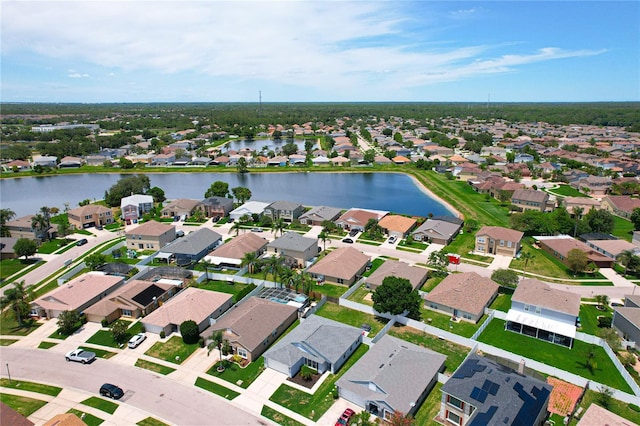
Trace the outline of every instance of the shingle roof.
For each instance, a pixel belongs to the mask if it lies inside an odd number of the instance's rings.
[[[161,252],[170,253],[195,255],[201,252],[211,245],[222,238],[221,235],[214,231],[207,228],[201,228],[196,231],[192,232],[181,238],[174,241],[161,249]]]
[[[180,325],[183,321],[192,320],[199,324],[226,303],[233,298],[231,294],[199,289],[192,287],[188,287],[163,304],[163,305],[146,316],[141,322],[162,327],[166,327],[169,324],[175,324]]]
[[[64,284],[35,300],[31,302],[45,309],[58,310],[72,310],[77,309],[90,300],[107,291],[120,283],[125,282],[122,277],[106,275],[98,273],[89,273],[83,275]]]
[[[125,232],[127,236],[132,235],[138,235],[151,236],[156,237],[162,235],[171,229],[175,229],[173,225],[171,225],[155,221],[156,220],[151,220],[129,230]]]
[[[194,209],[198,205],[199,201],[192,199],[177,199],[170,202],[165,206],[162,209],[163,212],[167,211],[176,210],[186,210],[190,211]]]
[[[309,273],[328,276],[345,279],[350,279],[369,262],[370,257],[352,247],[337,248],[308,269]]]
[[[549,198],[548,194],[542,191],[527,189],[519,189],[515,190],[511,198],[513,200],[534,202],[543,203]]]
[[[495,240],[502,240],[516,242],[520,241],[524,234],[523,232],[518,231],[502,227],[496,226],[484,226],[477,232],[476,237],[479,236],[486,235]]]
[[[280,237],[268,243],[268,247],[272,247],[281,250],[289,250],[297,252],[304,252],[310,248],[317,245],[318,240],[314,238],[310,238],[304,237],[296,232],[290,231]]]
[[[267,208],[275,210],[284,210],[291,211],[296,209],[300,207],[302,207],[302,205],[298,203],[287,201],[275,201],[270,204]],[[282,157],[285,159],[282,161],[286,161],[286,157]]]
[[[412,234],[419,234],[423,233],[431,237],[448,239],[460,229],[461,225],[448,221],[433,219],[429,219],[415,230]]]
[[[392,231],[406,233],[416,224],[416,220],[414,219],[398,215],[388,215],[380,219],[378,224],[383,228]]]
[[[584,414],[582,416],[580,420],[577,424],[577,426],[633,426],[635,423],[619,416],[595,404],[591,404]]]
[[[499,285],[489,278],[481,276],[473,271],[468,273],[452,274],[448,276],[430,292],[424,299],[428,302],[433,302],[466,312],[478,315],[482,313],[484,309],[498,291]]]
[[[112,210],[102,205],[90,204],[69,210],[68,213],[69,214],[80,216],[84,216],[102,213],[109,212]]]
[[[334,220],[340,213],[342,209],[326,206],[316,206],[307,212],[301,215],[299,219],[309,219],[317,221],[328,220]]]
[[[580,296],[577,294],[553,288],[547,284],[537,279],[523,279],[517,286],[512,297],[512,301],[515,301],[541,307],[575,316],[579,316],[580,300]]]
[[[225,243],[211,252],[208,256],[214,256],[224,258],[242,259],[247,253],[258,251],[267,245],[268,241],[264,238],[260,237],[253,233],[245,233]]]
[[[406,413],[410,408],[409,402],[416,402],[429,384],[443,367],[446,356],[416,345],[385,334],[365,355],[336,382],[336,386],[349,391],[367,400],[378,401],[384,401],[394,409]]]
[[[359,340],[362,332],[360,329],[332,320],[315,315],[311,315],[264,354],[264,358],[269,358],[287,365],[291,366],[304,357],[320,362],[328,362],[332,364],[338,362],[340,358],[353,344]]]
[[[389,276],[408,279],[411,283],[413,289],[416,289],[426,281],[428,273],[428,270],[420,267],[412,266],[400,261],[387,260],[366,279],[366,283],[378,286],[381,285],[384,279]]]
[[[640,208],[640,199],[636,198],[632,198],[629,196],[616,196],[610,195],[606,197],[617,209],[630,213],[632,212],[634,208]]]

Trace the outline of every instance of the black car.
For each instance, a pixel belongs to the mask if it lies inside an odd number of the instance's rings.
[[[353,240],[350,238],[346,238],[342,239],[342,242],[351,244],[352,242],[353,244]]]
[[[76,243],[77,246],[81,246],[87,244],[88,242],[89,241],[85,238],[78,240]]]
[[[123,390],[119,387],[115,385],[107,383],[106,383],[101,386],[101,387],[99,392],[101,396],[103,396],[114,399],[120,399],[124,394]]]
[[[350,231],[349,234],[352,237],[354,237],[356,234],[357,236],[358,230],[354,229]]]

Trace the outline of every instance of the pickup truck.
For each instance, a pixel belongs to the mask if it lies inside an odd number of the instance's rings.
[[[65,356],[66,361],[71,361],[80,362],[84,364],[92,362],[96,358],[96,354],[92,352],[79,349],[77,349],[67,353]]]

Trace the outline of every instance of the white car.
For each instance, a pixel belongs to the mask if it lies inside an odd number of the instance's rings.
[[[129,340],[128,345],[129,348],[133,349],[140,345],[145,339],[146,341],[146,336],[144,333],[140,333],[135,335]]]
[[[397,236],[391,236],[388,241],[390,244],[394,244],[396,242],[397,238]]]

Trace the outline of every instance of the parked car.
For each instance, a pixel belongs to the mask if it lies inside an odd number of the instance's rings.
[[[77,246],[81,246],[87,244],[88,242],[89,241],[85,238],[81,238],[83,239],[78,240],[76,243]]]
[[[100,388],[99,394],[103,396],[114,399],[121,399],[124,394],[123,390],[119,387],[115,385],[108,383],[104,383]]]
[[[177,230],[176,233],[176,237],[184,237],[185,234],[183,230]]]
[[[342,239],[342,242],[351,244],[352,242],[353,244],[353,240],[350,238],[346,238]]]
[[[371,325],[367,323],[363,323],[361,326],[361,329],[366,332],[370,332],[371,330]]]
[[[82,350],[84,349],[77,349],[70,352],[66,353],[65,358],[67,362],[71,361],[80,362],[84,364],[92,362],[96,358],[96,354],[93,352]]]
[[[397,236],[391,236],[388,241],[391,244],[395,243],[397,239]]]
[[[349,232],[349,236],[354,237],[359,231],[355,229],[354,229]]]
[[[263,229],[261,227],[255,227],[250,230],[253,232],[259,233],[263,232]]]
[[[139,333],[131,337],[131,338],[128,342],[128,346],[129,348],[133,349],[139,346],[147,337],[144,333]]]
[[[344,410],[344,411],[338,420],[336,421],[335,426],[344,426],[349,425],[351,419],[355,413],[353,409],[348,408]]]

